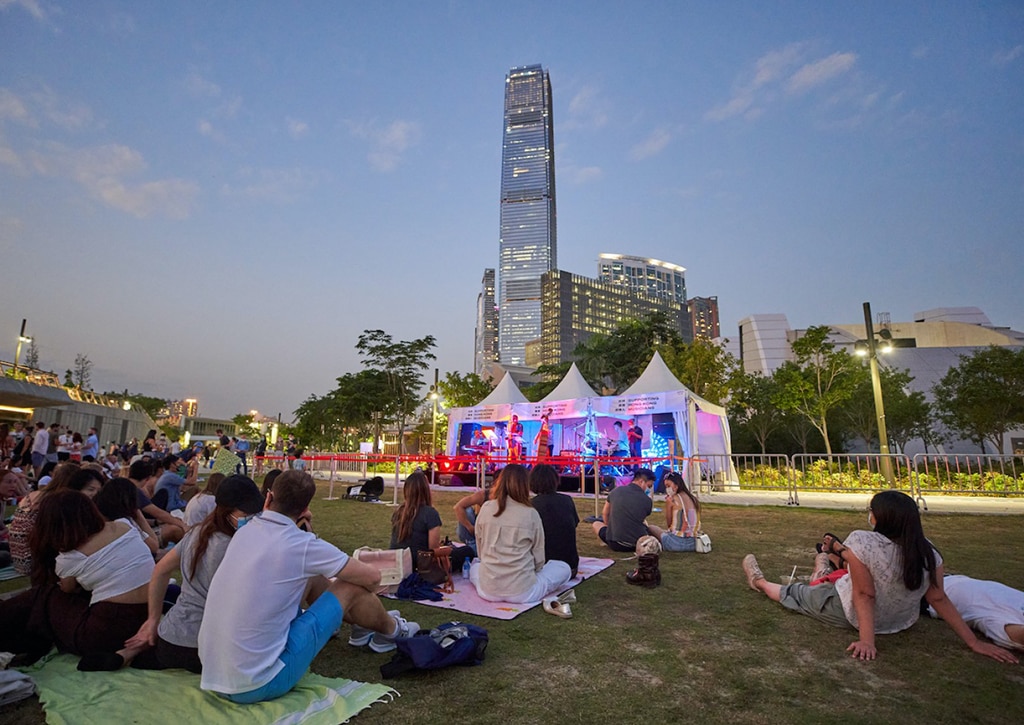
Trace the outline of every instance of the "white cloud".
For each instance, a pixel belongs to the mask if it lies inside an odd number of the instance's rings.
[[[0,121],[9,120],[17,121],[25,125],[34,127],[37,125],[24,102],[16,95],[6,88],[0,88]]]
[[[801,94],[825,83],[832,79],[849,71],[856,62],[857,56],[853,53],[835,53],[827,57],[804,65],[791,76],[786,87],[787,92],[791,94]]]
[[[573,170],[572,176],[574,183],[581,184],[599,180],[604,176],[603,171],[600,167],[590,166]]]
[[[46,19],[47,12],[38,0],[0,0],[0,10],[6,10],[11,7],[17,6],[22,8],[36,19],[41,21]]]
[[[1003,67],[1009,65],[1024,54],[1024,45],[1018,45],[1007,51],[999,51],[994,54],[992,58],[992,63],[997,66]]]
[[[309,131],[309,127],[307,123],[298,119],[287,117],[286,121],[289,135],[294,139],[298,139],[306,135]]]
[[[665,149],[672,139],[672,135],[666,128],[662,127],[654,130],[648,137],[633,147],[630,151],[629,155],[631,160],[637,161],[652,157],[658,154]]]
[[[827,57],[808,61],[810,50],[808,43],[792,43],[779,49],[767,52],[756,60],[748,73],[744,74],[746,79],[735,84],[732,95],[729,99],[706,112],[704,118],[709,121],[721,121],[736,117],[752,120],[761,116],[769,105],[778,100],[783,90],[790,95],[803,94],[849,71],[858,57],[853,53],[835,53]]]
[[[351,133],[356,137],[370,142],[371,148],[366,156],[374,169],[381,172],[393,171],[401,161],[403,153],[418,143],[421,134],[419,124],[411,121],[397,120],[381,128],[374,121],[366,122],[346,122]]]
[[[193,71],[188,75],[184,81],[184,86],[187,92],[194,96],[211,97],[219,97],[222,92],[220,86],[213,82],[206,79],[197,72]]]
[[[608,120],[607,103],[596,87],[587,84],[571,98],[568,108],[568,118],[560,124],[560,128],[570,129],[581,128],[600,128],[606,125]]]
[[[263,169],[245,168],[239,171],[237,184],[225,184],[220,191],[227,196],[239,196],[280,203],[287,203],[299,198],[301,192],[314,187],[321,180],[318,174],[300,168],[282,169]]]
[[[90,126],[93,122],[93,114],[90,108],[82,104],[72,102],[59,98],[51,88],[45,86],[31,94],[32,101],[40,108],[47,119],[52,123],[66,130],[78,130]]]
[[[41,175],[70,179],[78,183],[92,196],[109,206],[142,218],[159,215],[174,218],[188,217],[199,190],[197,185],[186,180],[173,178],[131,184],[123,178],[141,173],[148,167],[141,153],[126,146],[113,144],[81,149],[72,149],[56,143],[49,143],[40,151],[34,151],[27,155],[32,170]]]

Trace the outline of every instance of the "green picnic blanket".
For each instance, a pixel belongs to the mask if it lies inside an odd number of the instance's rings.
[[[79,672],[77,668],[78,656],[53,654],[23,671],[35,680],[48,725],[74,725],[80,723],[122,723],[197,722],[206,725],[251,725],[255,723],[331,725],[345,722],[372,704],[389,702],[399,693],[387,686],[336,678],[325,678],[308,672],[293,691],[277,700],[250,705],[238,705],[201,690],[199,677],[184,670],[149,671],[126,668],[116,672]]]

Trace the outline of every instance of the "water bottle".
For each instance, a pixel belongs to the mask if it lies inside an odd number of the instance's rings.
[[[471,559],[472,558],[468,557],[463,561],[462,572],[463,579],[470,580]]]

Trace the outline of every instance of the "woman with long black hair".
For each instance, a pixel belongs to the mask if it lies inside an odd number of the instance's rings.
[[[766,580],[753,554],[744,557],[743,566],[749,586],[788,608],[838,627],[852,627],[858,630],[859,638],[847,648],[853,658],[872,661],[876,656],[875,635],[900,632],[912,626],[919,617],[921,596],[930,604],[973,651],[1003,662],[1017,662],[1016,657],[996,645],[979,640],[965,623],[944,593],[942,558],[924,535],[917,506],[913,499],[900,491],[888,490],[876,494],[871,500],[868,517],[872,531],[859,530],[851,533],[842,544],[833,540],[831,553],[841,558],[849,572],[837,581],[810,585],[802,583],[779,585]]]

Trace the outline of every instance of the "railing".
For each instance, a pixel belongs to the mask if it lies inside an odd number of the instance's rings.
[[[0,376],[23,381],[36,385],[53,388],[64,389],[72,400],[110,407],[120,408],[122,404],[121,400],[89,391],[63,385],[57,374],[28,367],[20,363],[15,371],[14,363],[0,360]]]
[[[913,457],[913,475],[919,499],[923,501],[924,494],[948,494],[982,496],[1012,496],[1024,494],[1024,457],[1009,455],[955,454],[946,455],[919,454]]]

